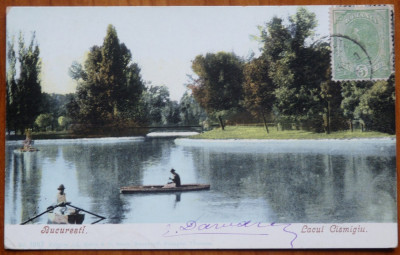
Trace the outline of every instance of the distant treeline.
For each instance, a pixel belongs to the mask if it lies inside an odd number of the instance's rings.
[[[331,77],[329,38],[316,39],[314,33],[317,23],[315,15],[304,8],[299,8],[296,14],[285,20],[275,17],[259,28],[261,35],[253,37],[261,43],[261,56],[244,59],[231,52],[208,53],[194,57],[191,67],[196,76],[189,79],[188,89],[179,102],[170,99],[168,88],[163,85],[153,85],[142,80],[139,65],[133,61],[131,52],[118,38],[116,30],[112,25],[108,26],[102,46],[92,46],[87,57],[83,63],[73,62],[68,73],[77,83],[76,92],[68,95],[48,94],[41,91],[40,74],[41,70],[40,51],[34,35],[27,47],[21,34],[16,48],[14,38],[7,43],[7,130],[23,133],[26,127],[38,130],[71,130],[77,132],[96,132],[93,127],[104,127],[104,131],[114,132],[135,127],[157,125],[201,125],[206,128],[217,122],[223,129],[226,124],[262,122],[268,132],[268,122],[284,128],[296,128],[329,133],[337,130],[352,129],[355,122],[360,123],[364,130],[372,130],[395,134],[395,88],[393,75],[386,81],[370,81],[332,82]]]

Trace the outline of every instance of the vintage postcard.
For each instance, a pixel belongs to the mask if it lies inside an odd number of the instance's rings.
[[[6,100],[5,193],[5,248],[10,249],[33,250],[66,249],[251,249],[356,248],[392,248],[398,245],[394,48],[393,6],[388,5],[362,6],[147,7],[11,7],[7,9],[6,64],[7,83]]]

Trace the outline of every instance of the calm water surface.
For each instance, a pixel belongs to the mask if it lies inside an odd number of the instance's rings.
[[[396,222],[396,181],[395,140],[369,140],[364,152],[354,151],[345,143],[336,142],[334,150],[326,150],[329,146],[329,140],[319,149],[318,145],[309,144],[303,148],[296,145],[296,150],[286,145],[279,147],[269,144],[257,143],[249,144],[237,142],[216,143],[212,145],[196,144],[196,140],[182,145],[171,138],[110,138],[105,139],[55,140],[36,141],[35,147],[40,148],[39,152],[19,154],[13,152],[22,142],[6,142],[6,161],[5,224],[17,224],[45,210],[50,205],[55,204],[57,188],[62,182],[66,187],[67,200],[74,205],[108,218],[101,223],[117,224],[126,223],[161,223],[184,222],[192,219],[211,222],[222,222],[247,220],[269,222],[317,222],[321,223],[336,222]],[[180,175],[183,183],[207,183],[211,185],[211,191],[164,194],[119,194],[119,187],[132,185],[165,184],[170,176],[169,170],[174,167]],[[42,216],[33,222],[39,224],[47,224],[47,216]],[[96,219],[87,215],[85,223],[90,223]]]

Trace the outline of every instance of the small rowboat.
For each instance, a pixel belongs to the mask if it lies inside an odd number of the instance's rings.
[[[120,189],[120,193],[124,194],[135,193],[156,193],[173,192],[194,191],[204,190],[208,190],[210,189],[210,185],[206,184],[185,184],[187,185],[182,185],[179,187],[165,187],[162,185],[158,185],[136,186],[131,186],[121,187]]]
[[[84,220],[85,216],[85,214],[82,214],[73,209],[69,209],[66,213],[67,214],[62,214],[54,212],[49,212],[48,215],[48,224],[82,224]]]
[[[82,224],[84,220],[85,216],[84,214],[77,214],[63,215],[55,213],[48,213],[48,224]]]
[[[85,218],[85,214],[81,213],[81,211],[90,214],[99,218],[100,219],[90,224],[95,224],[105,219],[105,217],[98,215],[83,209],[75,206],[70,203],[72,202],[61,202],[54,206],[49,206],[46,211],[43,212],[21,223],[21,225],[24,225],[43,215],[47,213],[48,217],[48,224],[82,224]],[[54,210],[59,207],[64,207],[60,209]],[[71,207],[73,208],[67,208],[67,206]]]

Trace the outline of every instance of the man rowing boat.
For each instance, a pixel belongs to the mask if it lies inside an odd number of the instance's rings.
[[[173,176],[172,180],[171,178],[169,179],[171,179],[174,184],[175,182],[176,187],[180,187],[181,186],[181,182],[180,177],[176,172],[174,169],[171,169],[170,173],[171,172]]]
[[[167,183],[169,184],[164,185],[163,188],[168,188],[179,187],[181,186],[181,182],[180,177],[176,172],[174,169],[171,169],[170,173],[171,172],[173,176],[173,178],[168,178],[172,181],[170,182]]]

